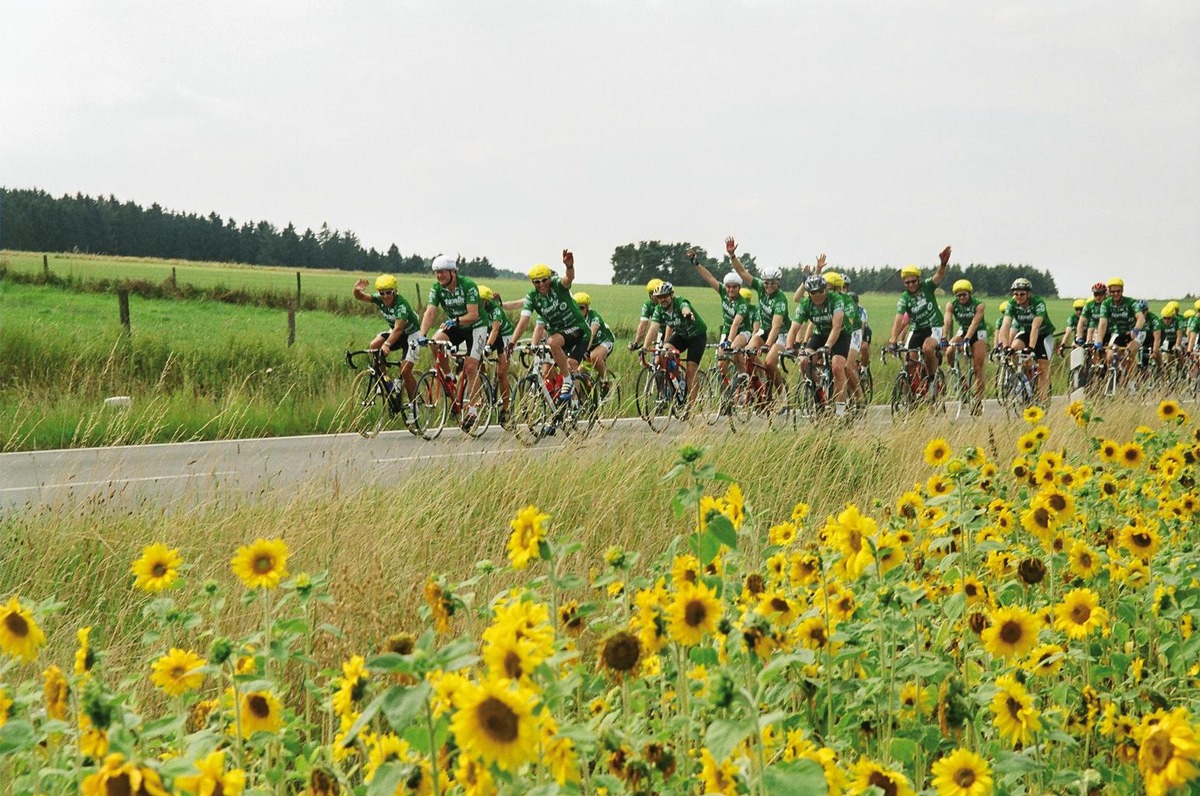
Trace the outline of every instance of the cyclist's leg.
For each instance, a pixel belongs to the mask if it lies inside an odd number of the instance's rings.
[[[981,330],[980,335],[972,344],[971,350],[972,354],[973,382],[972,388],[976,399],[981,401],[984,397],[985,385],[984,368],[988,349],[986,333]]]
[[[562,392],[568,392],[573,382],[572,379],[569,358],[564,348],[565,339],[562,333],[555,333],[548,336],[546,341],[550,348],[552,357],[563,379]]]
[[[697,334],[688,339],[686,349],[681,352],[686,358],[686,367],[685,371],[686,377],[687,396],[689,407],[693,404],[698,393],[699,384],[697,374],[705,349],[706,339],[704,335]]]

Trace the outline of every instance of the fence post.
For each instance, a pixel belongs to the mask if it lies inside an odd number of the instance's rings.
[[[414,284],[415,295],[416,297],[415,303],[416,311],[419,313],[423,311],[423,304],[422,300],[421,287],[419,281]]]
[[[131,329],[129,303],[129,291],[125,288],[118,288],[119,313],[120,321],[126,335],[130,334]]]
[[[296,304],[299,305],[301,296],[301,272],[297,270],[296,273]]]
[[[288,302],[287,312],[288,324],[288,333],[287,346],[292,347],[295,341],[296,323],[296,301],[292,300]]]
[[[170,279],[172,288],[177,290],[177,280],[176,267],[172,266]]]
[[[50,272],[48,264],[48,255],[43,254],[43,274],[46,281],[48,282],[50,277]]]

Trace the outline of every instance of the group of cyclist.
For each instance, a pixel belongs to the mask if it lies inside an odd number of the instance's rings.
[[[545,343],[560,375],[558,398],[569,398],[580,363],[589,363],[603,381],[616,336],[584,292],[570,292],[576,275],[573,253],[562,250],[564,274],[559,278],[546,263],[533,266],[528,273],[532,288],[521,298],[506,302],[490,288],[458,273],[456,258],[441,254],[431,263],[435,281],[421,317],[399,293],[394,275],[380,275],[370,294],[365,278],[355,283],[353,296],[376,306],[389,325],[368,346],[383,355],[402,350],[401,383],[410,403],[416,397],[414,370],[420,347],[431,340],[466,349],[462,372],[467,398],[464,402],[468,425],[479,396],[479,365],[488,352],[495,352],[501,423],[510,408],[509,357],[533,322],[532,344]],[[737,255],[737,242],[731,237],[724,242],[732,269],[719,281],[690,249],[687,254],[701,280],[719,295],[722,317],[717,342],[723,376],[731,364],[740,371],[761,370],[767,383],[781,383],[780,357],[795,357],[803,370],[816,357],[830,367],[834,405],[851,410],[865,405],[859,370],[869,363],[871,327],[847,276],[828,270],[822,254],[790,299],[781,289],[782,270],[770,266],[750,275]],[[1037,399],[1049,400],[1050,358],[1071,344],[1110,359],[1115,348],[1125,349],[1123,368],[1131,368],[1142,350],[1159,363],[1166,352],[1196,349],[1200,328],[1200,301],[1181,314],[1179,302],[1169,301],[1156,316],[1144,302],[1126,298],[1121,278],[1094,285],[1092,299],[1078,300],[1056,346],[1057,329],[1042,298],[1034,294],[1031,281],[1022,277],[1011,283],[1011,298],[1000,305],[991,352],[1030,352]],[[932,275],[923,278],[921,268],[910,264],[900,270],[902,288],[888,338],[888,352],[899,354],[902,340],[908,368],[923,368],[928,378],[937,372],[943,357],[965,356],[974,374],[972,412],[981,411],[985,385],[984,365],[990,351],[986,309],[967,278],[952,285],[953,298],[940,308],[936,292],[946,274],[952,249],[946,246]],[[652,350],[683,364],[689,405],[696,400],[697,373],[708,344],[708,327],[692,303],[666,281],[652,278],[629,351]],[[506,312],[520,310],[515,326]],[[927,378],[935,390],[939,380]],[[434,328],[440,312],[445,318]]]

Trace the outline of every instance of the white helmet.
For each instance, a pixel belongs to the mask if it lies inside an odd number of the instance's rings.
[[[779,281],[782,277],[782,272],[780,268],[776,267],[769,267],[761,270],[760,277],[764,281]]]
[[[436,272],[441,271],[457,271],[457,266],[456,259],[447,255],[443,254],[435,257],[432,263],[432,271]]]
[[[724,277],[723,282],[725,286],[734,285],[741,286],[743,282],[742,278],[735,272],[729,272]]]

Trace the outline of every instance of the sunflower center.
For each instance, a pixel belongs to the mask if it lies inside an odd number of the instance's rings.
[[[787,601],[779,596],[771,599],[771,606],[774,611],[779,612],[787,612],[790,606]]]
[[[694,628],[699,626],[704,622],[707,617],[707,609],[703,602],[699,600],[691,600],[686,604],[684,613],[685,623],[690,627]]]
[[[253,562],[253,568],[255,572],[261,575],[269,574],[274,568],[274,560],[273,556],[267,555],[258,555]]]
[[[956,784],[963,788],[968,788],[974,784],[976,780],[976,773],[971,768],[962,768],[955,772],[953,779]]]
[[[1070,615],[1073,622],[1081,625],[1086,623],[1090,619],[1091,610],[1087,605],[1081,604],[1076,604],[1072,609]]]
[[[869,780],[869,784],[879,788],[887,796],[897,796],[899,791],[895,782],[888,776],[881,772],[876,771],[871,773]]]
[[[253,694],[247,700],[247,708],[256,718],[262,720],[268,718],[271,712],[269,701],[264,696],[257,694]]]
[[[211,796],[224,796],[223,784],[219,781],[213,782],[213,787],[211,791]]]
[[[106,796],[133,796],[134,791],[130,782],[128,773],[122,772],[118,776],[107,779],[105,783],[105,792]]]
[[[1011,718],[1015,720],[1019,719],[1020,714],[1023,709],[1023,705],[1016,698],[1011,695],[1006,697],[1005,706]]]
[[[28,623],[23,616],[14,611],[8,613],[4,619],[4,624],[7,631],[12,635],[18,638],[23,638],[29,635],[30,628]]]
[[[1060,494],[1052,494],[1050,497],[1048,502],[1052,510],[1056,512],[1062,512],[1066,507],[1066,501],[1064,496]]]
[[[494,741],[502,743],[511,743],[517,739],[519,726],[519,716],[505,703],[496,697],[488,696],[476,709],[481,726],[488,736]]]
[[[1015,644],[1021,640],[1024,635],[1022,625],[1018,622],[1010,621],[1004,623],[1001,627],[998,634],[1003,642],[1010,645]]]
[[[155,578],[162,578],[167,574],[169,570],[167,566],[164,562],[159,561],[154,563],[151,569],[151,575]]]
[[[188,670],[189,669],[181,665],[176,665],[170,670],[169,674],[171,678],[176,680],[181,679],[187,674]]]
[[[1166,768],[1174,754],[1174,746],[1171,742],[1168,734],[1156,731],[1143,743],[1142,750],[1147,756],[1150,770],[1157,772]]]
[[[1083,568],[1090,568],[1092,565],[1092,558],[1090,554],[1086,552],[1079,554],[1079,565]]]
[[[1144,548],[1149,547],[1151,540],[1150,536],[1145,533],[1135,533],[1131,535],[1131,539],[1137,547]]]
[[[826,638],[824,630],[822,627],[816,627],[811,632],[810,637],[817,646],[822,646],[825,644]]]
[[[523,672],[520,657],[515,650],[509,650],[506,654],[504,660],[504,668],[506,676],[510,679],[515,680],[520,678]]]
[[[1048,527],[1050,522],[1050,513],[1045,507],[1039,507],[1034,511],[1033,518],[1037,526],[1044,529]]]
[[[605,644],[602,654],[604,665],[611,670],[618,672],[628,672],[636,666],[641,654],[641,647],[639,639],[633,634],[626,632],[621,632],[614,636]]]

